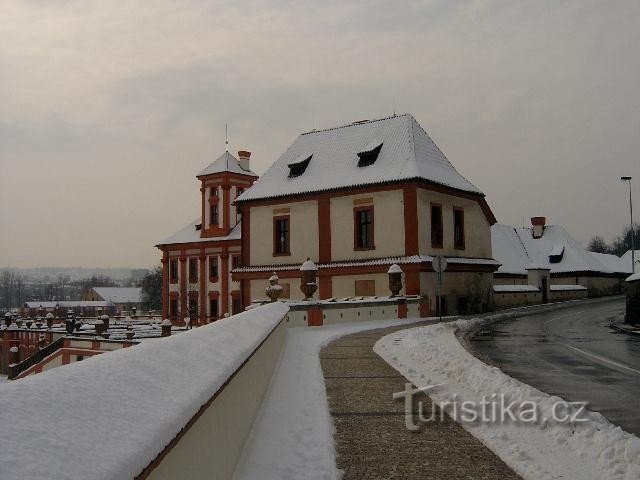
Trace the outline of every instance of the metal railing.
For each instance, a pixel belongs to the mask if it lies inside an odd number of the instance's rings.
[[[8,370],[8,379],[15,379],[20,374],[29,368],[38,363],[59,349],[63,347],[65,337],[61,337],[39,350],[29,357],[17,364],[9,365]]]

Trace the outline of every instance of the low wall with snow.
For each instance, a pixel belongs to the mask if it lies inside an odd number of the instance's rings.
[[[334,324],[405,318],[429,317],[428,305],[421,302],[420,298],[416,296],[409,297],[357,297],[345,299],[334,299],[306,302],[302,301],[289,303],[290,310],[287,316],[287,322],[290,327],[327,325]]]
[[[145,340],[138,345],[94,357],[19,380],[0,385],[0,395],[7,404],[18,407],[0,409],[0,430],[7,441],[0,451],[0,478],[7,480],[75,478],[92,479],[137,478],[164,478],[214,479],[231,478],[234,469],[279,357],[286,333],[285,317],[289,308],[281,302],[260,307],[175,336]]]

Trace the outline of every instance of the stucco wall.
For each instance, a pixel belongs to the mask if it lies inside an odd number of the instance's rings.
[[[280,355],[286,332],[286,323],[282,321],[247,362],[220,392],[211,404],[153,470],[147,478],[156,480],[191,479],[215,480],[231,479],[244,444],[256,416]]]
[[[445,272],[443,278],[442,293],[446,303],[444,313],[451,315],[470,313],[477,313],[492,309],[492,275],[488,273],[456,272]],[[431,312],[436,312],[436,281],[434,272],[420,272],[421,294],[429,299]],[[459,311],[458,306],[458,301],[460,297],[466,297],[467,308],[467,312]]]
[[[331,216],[331,250],[332,260],[339,260],[373,258],[404,255],[405,251],[404,240],[404,215],[403,194],[402,190],[387,191],[335,197],[330,200]],[[375,249],[367,250],[354,250],[354,207],[364,207],[372,204],[374,208],[374,239]]]
[[[453,196],[418,188],[417,192],[418,206],[418,223],[419,253],[427,255],[439,255],[469,257],[488,258],[492,257],[490,226],[477,201]],[[443,216],[443,248],[431,248],[431,203],[441,204]],[[454,249],[454,226],[453,211],[454,207],[464,208],[465,250]]]
[[[250,211],[251,232],[250,247],[250,265],[287,264],[301,263],[309,257],[316,261],[318,257],[318,210],[316,201],[307,201],[288,203],[277,205],[252,207]],[[290,249],[291,255],[273,256],[273,217],[282,215],[290,215]],[[276,212],[276,211],[289,208],[289,213]]]

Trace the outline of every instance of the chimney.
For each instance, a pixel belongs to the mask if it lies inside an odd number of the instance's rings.
[[[242,151],[238,151],[238,155],[240,167],[244,170],[246,171],[250,171],[250,159],[251,153],[252,152],[240,150]]]
[[[536,217],[532,217],[531,219],[533,238],[540,238],[543,236],[544,230],[546,223],[546,217],[538,216]]]

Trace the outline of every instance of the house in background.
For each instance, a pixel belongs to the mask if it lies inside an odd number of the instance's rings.
[[[253,186],[236,199],[236,206],[242,214],[242,266],[233,270],[233,279],[241,283],[242,306],[248,306],[252,300],[265,298],[264,287],[272,272],[277,272],[286,297],[301,299],[299,267],[308,257],[318,265],[319,298],[366,296],[385,296],[389,294],[387,270],[396,262],[404,271],[404,294],[428,297],[432,311],[439,303],[446,313],[476,312],[491,308],[492,274],[499,266],[492,257],[490,228],[496,221],[483,193],[456,170],[412,115],[405,114],[301,134],[295,141]],[[448,263],[441,299],[437,301],[432,259],[438,255],[446,256]]]
[[[85,300],[98,301],[104,301],[112,303],[120,310],[131,310],[133,306],[139,311],[141,311],[142,305],[142,288],[138,287],[94,287],[85,295]]]
[[[546,217],[532,217],[532,227],[521,228],[500,224],[493,225],[491,229],[493,256],[502,264],[494,275],[495,291],[506,292],[505,286],[530,286],[531,282],[529,270],[548,270],[550,291],[579,291],[578,286],[584,288],[590,297],[622,293],[624,279],[629,275],[629,269],[621,259],[615,255],[603,254],[588,251],[560,225],[546,225]]]
[[[162,252],[163,277],[162,282],[163,317],[179,323],[187,316],[197,323],[207,323],[229,313],[238,313],[242,309],[239,283],[233,281],[230,274],[231,269],[240,265],[241,253],[241,218],[233,204],[234,200],[253,184],[257,175],[250,170],[249,164],[251,152],[238,151],[238,159],[226,151],[196,176],[200,183],[201,211],[198,218],[173,235],[156,245]]]

